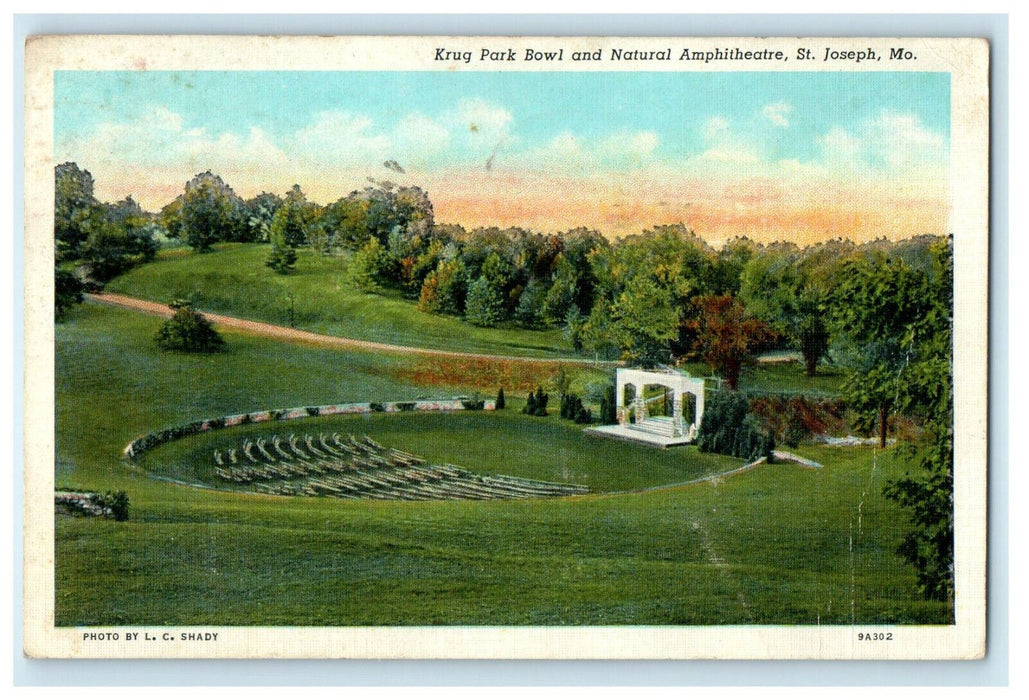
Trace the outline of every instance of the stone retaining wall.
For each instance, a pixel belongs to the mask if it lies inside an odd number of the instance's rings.
[[[171,427],[136,438],[123,449],[123,457],[130,462],[137,462],[144,453],[160,445],[185,437],[223,428],[247,424],[275,421],[285,421],[321,416],[384,413],[456,411],[467,410],[495,410],[495,401],[483,399],[481,409],[469,399],[448,400],[424,400],[418,401],[347,403],[261,411],[217,417]]]

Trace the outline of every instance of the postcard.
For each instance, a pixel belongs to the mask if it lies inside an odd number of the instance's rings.
[[[24,654],[46,658],[971,659],[985,655],[989,44],[975,38],[34,36],[26,44]]]

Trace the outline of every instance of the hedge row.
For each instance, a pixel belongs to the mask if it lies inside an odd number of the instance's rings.
[[[271,410],[224,416],[184,424],[167,428],[139,437],[127,445],[123,452],[123,458],[136,463],[144,453],[160,445],[192,435],[232,426],[273,421],[285,421],[317,416],[364,414],[376,412],[392,413],[414,411],[442,411],[471,410],[467,399],[433,400],[407,402],[376,402],[340,404]],[[488,400],[475,403],[474,408],[480,410],[494,410],[496,402]]]

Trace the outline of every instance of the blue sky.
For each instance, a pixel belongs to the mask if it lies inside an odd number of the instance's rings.
[[[942,73],[888,72],[489,72],[467,71],[399,72],[125,72],[59,72],[55,79],[55,154],[58,161],[73,160],[94,173],[99,193],[115,198],[132,193],[148,207],[160,207],[196,171],[214,169],[245,195],[265,189],[280,192],[296,181],[317,200],[330,201],[361,185],[365,177],[397,176],[381,168],[385,159],[398,160],[413,184],[423,183],[467,203],[475,199],[478,186],[487,197],[512,198],[512,187],[532,190],[524,196],[539,196],[543,178],[613,181],[632,175],[637,193],[679,178],[713,178],[724,184],[803,177],[835,180],[946,179],[950,122],[949,74]]]

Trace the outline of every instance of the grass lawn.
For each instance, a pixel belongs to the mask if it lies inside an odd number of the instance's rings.
[[[450,414],[374,414],[357,417],[320,417],[282,423],[266,423],[221,430],[168,443],[144,455],[140,466],[151,473],[191,483],[225,485],[214,474],[213,450],[239,448],[243,438],[313,434],[338,432],[369,436],[381,444],[413,453],[435,464],[451,463],[477,473],[512,475],[531,479],[584,484],[593,492],[631,490],[686,481],[731,470],[743,464],[742,460],[701,453],[693,447],[666,450],[599,438],[584,433],[581,427],[555,417],[540,418],[523,415],[515,409],[492,412],[461,412]]]
[[[57,327],[57,484],[88,489],[126,489],[132,502],[129,522],[59,516],[56,524],[56,624],[97,625],[743,624],[948,623],[947,606],[919,599],[912,570],[894,552],[906,527],[905,516],[881,495],[884,482],[905,472],[893,452],[859,448],[805,447],[797,451],[826,465],[821,471],[775,464],[723,480],[664,490],[555,499],[467,502],[372,502],[260,496],[185,487],[155,480],[122,464],[119,451],[131,438],[159,427],[241,410],[434,394],[440,389],[400,379],[407,358],[312,348],[227,332],[228,353],[200,358],[159,352],[151,340],[161,320],[112,308],[85,304]],[[521,416],[516,409],[496,414],[375,416],[354,420],[381,442],[472,468],[546,478],[584,482],[602,492],[671,481],[718,466],[680,453],[587,438],[566,422]],[[227,431],[162,447],[161,469],[187,469],[218,440],[240,436]]]
[[[346,257],[325,257],[306,249],[300,249],[296,272],[282,276],[265,266],[270,246],[259,244],[220,244],[207,254],[182,253],[179,248],[160,256],[157,261],[134,269],[107,284],[110,291],[166,303],[178,298],[190,298],[198,309],[281,325],[289,325],[292,298],[293,320],[297,328],[331,335],[394,344],[514,356],[571,357],[575,354],[559,330],[538,331],[515,328],[478,328],[457,318],[420,313],[412,300],[404,299],[397,293],[365,294],[345,282]]]

